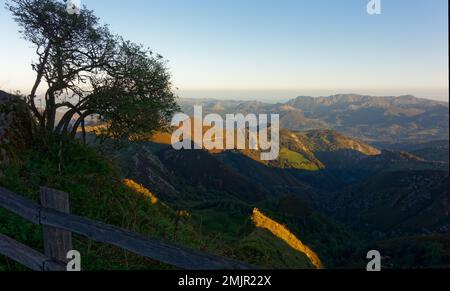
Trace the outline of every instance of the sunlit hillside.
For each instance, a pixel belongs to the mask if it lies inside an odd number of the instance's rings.
[[[255,208],[252,216],[252,220],[257,227],[263,228],[269,230],[273,234],[284,241],[293,248],[300,252],[304,253],[310,260],[313,265],[318,269],[322,269],[323,267],[321,262],[319,258],[316,253],[307,246],[302,243],[297,237],[284,226],[268,217],[262,213],[259,209]]]
[[[158,198],[152,193],[147,189],[140,184],[130,179],[124,179],[123,182],[124,185],[147,198],[150,198],[151,203],[154,204],[158,203]]]

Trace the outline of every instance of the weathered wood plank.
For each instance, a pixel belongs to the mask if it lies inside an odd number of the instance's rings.
[[[0,207],[3,207],[17,214],[34,223],[61,229],[82,235],[96,241],[114,245],[145,257],[184,269],[202,270],[225,269],[255,269],[256,267],[227,258],[209,254],[168,243],[154,238],[149,238],[139,234],[117,227],[85,218],[44,208],[24,198],[5,189],[0,188]]]
[[[106,243],[120,247],[142,256],[171,265],[185,269],[200,270],[229,269],[256,269],[253,266],[227,258],[209,254],[164,242],[158,239],[150,238],[134,233],[130,231],[85,218],[69,214],[65,214],[50,210],[43,209],[41,219],[42,224],[68,230],[78,234],[83,235],[95,241]]]
[[[48,226],[43,226],[43,237],[45,254],[46,256],[55,260],[67,263],[67,254],[72,248],[72,232]],[[40,187],[40,198],[42,207],[55,210],[64,213],[70,213],[69,200],[69,196],[67,193],[44,187]]]
[[[0,234],[0,254],[1,254],[25,266],[32,270],[37,271],[62,271],[66,270],[65,265],[54,261],[40,253],[4,235]]]
[[[0,206],[18,215],[35,224],[39,224],[40,209],[41,207],[37,204],[4,188],[0,187]]]

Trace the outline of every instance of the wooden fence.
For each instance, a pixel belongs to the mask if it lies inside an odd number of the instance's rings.
[[[92,240],[113,245],[127,250],[141,256],[184,269],[201,270],[228,269],[255,269],[253,266],[230,259],[179,246],[157,239],[148,237],[114,226],[82,217],[70,214],[69,209],[69,195],[64,192],[42,187],[40,191],[41,206],[19,195],[0,187],[0,206],[35,224],[43,226],[43,235],[45,255],[38,252],[0,233],[0,253],[33,270],[42,271],[65,271],[67,262],[66,255],[68,251],[72,250],[72,233],[82,235]]]

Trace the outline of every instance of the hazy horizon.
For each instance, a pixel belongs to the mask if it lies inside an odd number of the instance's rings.
[[[349,89],[349,90],[338,91],[332,90],[282,90],[222,90],[174,90],[180,99],[207,99],[223,101],[257,101],[267,103],[283,103],[301,96],[314,97],[312,98],[327,97],[338,95],[355,94],[376,97],[396,97],[408,95],[411,95],[417,98],[441,102],[449,103],[448,94],[437,91],[432,94],[414,94],[401,91],[388,91],[391,93],[380,93],[384,91],[370,90],[361,90],[357,91]],[[21,94],[26,95],[27,91],[24,91],[16,89],[9,89],[0,87],[0,90],[12,94],[20,91]],[[43,94],[38,94],[37,99],[38,107]],[[439,98],[440,94],[444,94],[448,97]]]
[[[448,91],[442,90],[409,90],[379,90],[369,89],[365,90],[361,89],[357,90],[353,89],[343,90],[306,89],[264,90],[253,90],[249,89],[245,90],[234,89],[224,89],[222,90],[177,90],[178,96],[184,99],[208,99],[227,100],[258,101],[271,103],[284,102],[301,96],[318,97],[326,97],[335,95],[346,94],[368,95],[375,97],[395,97],[407,95],[412,95],[418,98],[445,102],[449,103],[449,95]]]

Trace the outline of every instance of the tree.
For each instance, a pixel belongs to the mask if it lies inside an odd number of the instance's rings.
[[[65,4],[56,0],[9,0],[7,7],[21,28],[21,32],[26,40],[32,43],[36,49],[37,59],[31,66],[36,73],[36,79],[30,93],[27,97],[27,104],[37,122],[40,132],[59,135],[67,133],[74,137],[81,126],[84,132],[85,119],[91,116],[96,116],[108,124],[108,134],[118,138],[128,137],[133,134],[144,134],[165,126],[168,120],[177,108],[175,96],[172,91],[170,76],[166,68],[164,59],[143,46],[132,43],[110,32],[107,26],[102,26],[94,13],[84,7],[79,15],[67,13]],[[37,93],[42,86],[45,91],[45,108],[40,108],[36,105]],[[62,118],[57,120],[57,111],[64,112]]]

